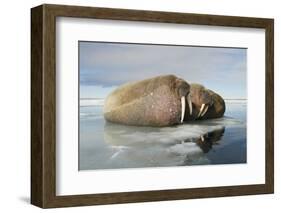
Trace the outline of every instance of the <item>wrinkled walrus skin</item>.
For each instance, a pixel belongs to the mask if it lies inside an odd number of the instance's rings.
[[[180,101],[188,96],[190,89],[190,85],[185,81],[173,75],[166,75],[164,76],[160,76],[132,83],[128,83],[119,87],[110,94],[108,96],[105,101],[104,110],[104,116],[107,121],[128,125],[143,126],[153,126],[158,127],[165,126],[169,126],[181,123],[183,118],[181,118],[183,103]],[[188,106],[185,113],[189,113]]]

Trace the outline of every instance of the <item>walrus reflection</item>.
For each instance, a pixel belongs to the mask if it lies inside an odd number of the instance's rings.
[[[204,153],[208,153],[212,148],[213,145],[217,145],[221,139],[225,131],[225,127],[222,127],[222,128],[209,132],[198,138],[197,142],[196,140],[198,146],[201,148]]]
[[[199,134],[196,136],[187,133],[185,137],[185,134],[177,132],[177,129],[182,128],[180,131],[185,131],[184,127],[185,125],[164,128],[140,127],[123,125],[106,122],[104,129],[104,141],[111,147],[112,147],[117,151],[111,155],[110,160],[117,161],[122,161],[122,159],[128,159],[132,162],[137,162],[141,159],[144,164],[146,163],[151,166],[175,166],[197,164],[209,164],[209,161],[205,153],[209,152],[212,148],[222,137],[225,129],[223,126],[216,126],[209,131]]]
[[[219,145],[221,140],[223,136],[225,131],[225,127],[221,127],[221,128],[209,132],[201,136],[195,140],[197,145],[199,146],[202,151],[200,154],[196,153],[191,158],[190,155],[187,155],[182,164],[182,166],[187,165],[193,165],[195,156],[199,159],[201,160],[201,164],[205,160],[201,157],[206,155],[203,155],[207,153],[213,148],[213,145]],[[199,161],[198,159],[197,161]]]

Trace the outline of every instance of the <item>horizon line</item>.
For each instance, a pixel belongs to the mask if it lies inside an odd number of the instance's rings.
[[[105,99],[107,97],[103,98],[96,98],[92,97],[94,98],[88,97],[86,98],[80,98],[80,100],[90,100],[94,99],[99,100]],[[247,98],[224,98],[224,100],[247,100]]]

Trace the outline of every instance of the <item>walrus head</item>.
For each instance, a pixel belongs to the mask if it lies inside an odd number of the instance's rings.
[[[211,106],[212,106],[214,102],[213,98],[212,93],[210,93],[208,89],[207,89],[203,86],[199,84],[191,84],[190,92],[191,100],[198,112],[197,117],[198,118],[203,117]]]

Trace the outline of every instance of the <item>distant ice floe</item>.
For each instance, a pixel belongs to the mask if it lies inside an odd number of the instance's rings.
[[[104,104],[104,99],[80,99],[80,105],[81,107],[90,106],[103,106]]]
[[[104,104],[105,99],[93,98],[81,98],[80,101],[80,105],[81,107],[86,106],[103,106]],[[247,99],[225,99],[225,102],[231,104],[247,104]]]
[[[226,103],[229,104],[227,103],[232,104],[247,104],[247,99],[224,99],[225,103]]]

